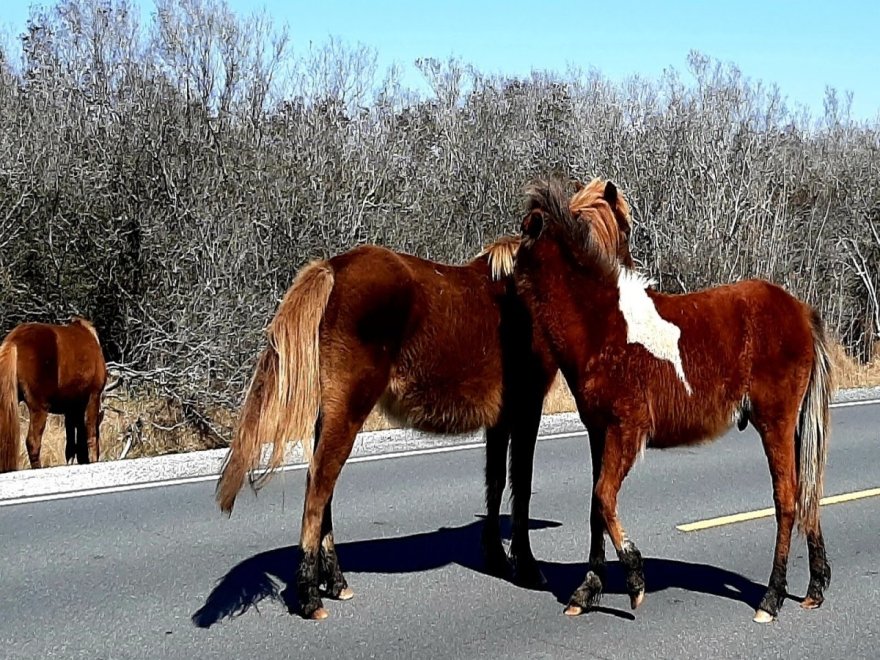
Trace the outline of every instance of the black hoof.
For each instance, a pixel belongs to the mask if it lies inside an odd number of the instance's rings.
[[[537,561],[532,557],[525,558],[513,556],[511,557],[512,573],[512,581],[519,586],[531,589],[544,589],[547,585],[547,581],[545,577],[538,566]]]
[[[325,592],[328,597],[335,600],[347,600],[351,598],[350,590],[345,579],[339,576],[339,579],[329,582]]]
[[[780,589],[769,588],[758,607],[758,613],[762,612],[768,616],[760,617],[756,614],[756,622],[760,619],[775,619],[777,616],[786,596],[786,590],[784,587]]]
[[[602,581],[598,574],[591,570],[587,574],[584,581],[572,595],[569,600],[568,606],[565,614],[574,615],[593,609],[599,605],[603,589]]]
[[[502,546],[499,544],[496,546],[484,547],[484,562],[487,573],[495,577],[503,579],[509,579],[512,575],[513,570],[509,559],[504,551]]]
[[[301,603],[299,614],[306,619],[322,619],[327,617],[327,611],[323,606],[323,604],[320,598],[306,603]]]

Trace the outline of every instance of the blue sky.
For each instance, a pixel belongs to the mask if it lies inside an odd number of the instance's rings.
[[[419,79],[411,64],[417,57],[458,58],[486,72],[525,75],[535,68],[564,72],[568,64],[596,68],[614,81],[636,73],[655,78],[670,65],[684,74],[688,50],[695,49],[723,62],[733,62],[747,77],[777,83],[792,105],[799,102],[820,113],[826,84],[853,93],[853,117],[870,120],[880,115],[880,49],[876,26],[880,25],[880,3],[866,0],[808,0],[788,2],[764,0],[648,1],[622,0],[607,2],[541,0],[504,2],[400,0],[228,0],[231,7],[241,14],[264,8],[279,23],[288,23],[295,50],[305,50],[310,42],[321,44],[332,34],[349,43],[362,42],[377,49],[381,66],[397,61],[404,66],[409,84]],[[29,2],[7,0],[0,22],[17,33],[24,24]],[[149,12],[152,0],[139,0]]]

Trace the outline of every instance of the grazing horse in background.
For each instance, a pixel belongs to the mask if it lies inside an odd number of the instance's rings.
[[[267,470],[256,485],[283,462],[285,440],[302,441],[309,463],[301,535],[302,561],[297,574],[297,588],[302,615],[315,619],[327,617],[318,591],[322,583],[331,598],[348,599],[352,594],[342,574],[334,548],[331,507],[334,486],[359,430],[375,405],[402,425],[437,433],[460,433],[486,427],[486,523],[483,530],[483,551],[489,570],[498,575],[512,570],[516,581],[534,586],[544,582],[529,546],[528,517],[534,449],[543,400],[558,370],[516,294],[512,274],[519,237],[509,237],[492,244],[467,265],[450,266],[368,244],[303,268],[286,294],[268,328],[269,345],[259,358],[217,488],[218,504],[228,514],[248,472],[257,469],[263,444],[274,444]],[[509,562],[500,540],[499,511],[504,486],[508,443],[511,447],[510,466],[513,523]],[[314,430],[314,448],[307,440]]]
[[[777,526],[776,545],[769,585],[754,618],[761,623],[774,619],[786,595],[786,573],[793,523],[806,535],[809,555],[810,579],[803,608],[817,608],[831,579],[818,515],[827,449],[831,390],[830,363],[822,323],[817,312],[776,285],[757,279],[681,295],[657,293],[643,276],[617,264],[614,245],[624,231],[611,209],[622,199],[613,183],[595,185],[578,209],[569,206],[560,181],[534,181],[527,189],[527,204],[515,269],[519,295],[546,339],[576,401],[580,417],[589,431],[593,469],[590,568],[582,585],[572,594],[566,613],[574,616],[598,603],[605,576],[604,532],[608,532],[624,570],[633,609],[643,601],[645,587],[641,556],[617,517],[617,494],[638,453],[646,447],[667,448],[712,440],[736,422],[741,431],[750,421],[760,435],[771,471]]]
[[[107,379],[107,370],[96,330],[89,321],[75,316],[67,326],[27,322],[15,327],[0,344],[0,472],[17,470],[19,443],[18,403],[23,400],[29,409],[30,421],[26,445],[31,468],[41,468],[40,458],[41,442],[48,414],[61,414],[65,416],[66,438],[65,457],[69,464],[74,458],[81,464],[99,460],[99,428],[102,415],[101,398]]]

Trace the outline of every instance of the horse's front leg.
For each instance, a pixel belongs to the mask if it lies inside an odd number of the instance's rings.
[[[486,494],[486,517],[483,525],[481,541],[483,555],[486,569],[489,573],[498,577],[507,578],[510,573],[510,566],[502,543],[500,525],[500,510],[507,470],[507,458],[510,433],[506,423],[502,421],[494,426],[487,428],[485,433],[486,447],[485,482]]]
[[[571,597],[566,613],[570,615],[580,614],[584,610],[598,606],[604,588],[607,572],[605,549],[605,523],[596,499],[596,488],[599,478],[605,444],[605,428],[598,426],[587,426],[590,446],[592,467],[592,488],[590,522],[590,536],[589,569],[582,584]]]
[[[617,516],[617,496],[622,483],[634,463],[645,434],[637,428],[613,426],[606,429],[599,476],[594,491],[591,515],[591,527],[594,523],[594,512],[598,511],[626,574],[627,589],[631,599],[631,607],[635,609],[644,601],[645,587],[642,556],[636,546],[627,536]],[[577,615],[592,606],[590,596],[594,594],[594,585],[598,582],[588,574],[584,583],[575,591],[566,610],[566,614]],[[603,580],[590,566],[600,585]],[[598,546],[594,544],[591,549],[598,550]]]
[[[510,552],[514,581],[520,585],[532,588],[543,588],[546,584],[546,580],[539,568],[531,548],[529,534],[530,500],[531,496],[536,443],[542,409],[543,393],[535,393],[532,399],[522,403],[522,411],[512,425],[510,474],[512,493],[512,535]]]

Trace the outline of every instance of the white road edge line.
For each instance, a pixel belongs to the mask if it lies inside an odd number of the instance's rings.
[[[880,404],[880,399],[872,399],[868,400],[864,400],[845,402],[839,402],[830,404],[830,408],[842,408],[858,406],[869,405],[873,405]]]
[[[23,497],[12,499],[0,500],[0,508],[17,505],[75,498],[89,496],[150,489],[161,487],[183,485],[218,480],[218,474],[210,474],[164,480],[103,487]],[[358,456],[348,459],[347,463],[359,463],[425,455],[438,454],[477,449],[484,447],[483,441],[450,446],[400,451],[364,456]],[[582,436],[584,431],[541,435],[539,440],[554,440]],[[285,472],[303,470],[308,466],[305,462],[280,467],[276,472]]]
[[[155,481],[62,492],[0,500],[0,508],[11,506],[123,492],[214,481],[218,478],[218,474],[210,474]],[[359,463],[425,455],[438,454],[477,449],[484,447],[484,442],[474,442],[458,445],[399,451],[350,458],[346,463]],[[584,436],[587,431],[578,431],[539,435],[538,440],[556,440]],[[830,408],[840,408],[880,404],[880,399],[832,403]],[[305,462],[280,467],[277,471],[284,472],[302,470],[308,466]]]

